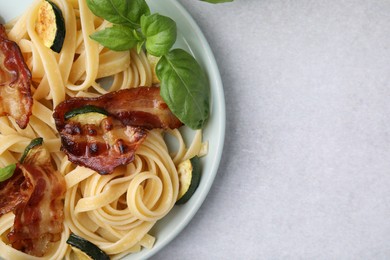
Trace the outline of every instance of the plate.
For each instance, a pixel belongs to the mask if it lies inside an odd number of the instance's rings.
[[[202,158],[203,168],[201,181],[197,190],[193,196],[186,204],[179,206],[175,206],[171,212],[154,226],[151,233],[156,236],[156,242],[152,250],[144,249],[138,253],[129,255],[123,258],[128,260],[149,258],[154,254],[161,249],[177,236],[190,221],[198,210],[205,199],[210,189],[216,175],[221,157],[223,147],[225,132],[225,101],[222,83],[219,71],[213,54],[206,39],[200,29],[187,11],[175,0],[166,0],[162,1],[154,0],[149,0],[148,3],[153,12],[157,12],[170,17],[176,21],[178,29],[178,35],[175,47],[179,47],[191,52],[208,74],[211,91],[211,114],[205,129],[204,130],[204,140],[209,142],[209,152],[207,156]],[[7,21],[20,15],[34,0],[13,0],[11,1],[0,1],[0,15],[2,22]]]

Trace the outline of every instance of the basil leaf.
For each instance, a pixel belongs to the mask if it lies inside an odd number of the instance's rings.
[[[113,23],[127,25],[135,29],[139,27],[141,15],[150,15],[150,10],[145,0],[87,0],[87,4],[89,8],[95,15],[105,19]]]
[[[149,16],[141,16],[141,30],[146,38],[145,46],[147,51],[153,55],[159,57],[167,53],[172,47],[176,40],[177,34],[176,23],[170,18],[157,13]]]
[[[201,0],[201,1],[215,4],[219,3],[232,2],[234,1],[232,0]]]
[[[138,42],[138,40],[134,33],[134,29],[126,26],[120,25],[114,25],[113,27],[109,27],[103,30],[93,33],[90,37],[94,40],[98,42],[102,45],[112,50],[117,51],[125,51],[130,49],[136,46]]]
[[[16,168],[16,164],[11,164],[5,167],[0,169],[0,182],[4,181],[12,177]]]
[[[210,93],[207,76],[193,56],[181,49],[174,49],[167,54],[161,57],[156,66],[156,73],[161,82],[161,87],[160,94],[171,110],[183,123],[193,129],[198,129],[202,128],[209,116],[209,111]]]

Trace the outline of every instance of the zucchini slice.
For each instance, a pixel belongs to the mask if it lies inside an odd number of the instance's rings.
[[[26,157],[31,150],[32,149],[37,146],[39,146],[43,144],[43,138],[39,137],[34,139],[33,139],[25,149],[23,154],[19,161],[21,162],[19,163],[23,163]]]
[[[26,147],[19,161],[22,164],[29,153],[34,147],[39,146],[43,144],[43,138],[39,137],[32,140]],[[0,168],[0,182],[4,181],[12,177],[16,168],[16,164],[11,164],[3,168]]]
[[[98,247],[96,245],[85,239],[72,233],[69,237],[66,243],[69,244],[74,252],[78,257],[78,259],[83,259],[102,260],[108,260],[110,259],[108,255]]]
[[[176,202],[177,205],[186,203],[192,196],[195,192],[200,183],[201,173],[201,167],[199,157],[196,156],[192,158],[182,162],[178,165],[177,170],[178,170],[180,187],[179,190],[178,199]]]
[[[76,121],[82,124],[92,124],[99,125],[102,120],[107,117],[108,113],[107,111],[99,107],[98,107],[91,105],[87,105],[82,107],[71,110],[65,113],[64,117],[66,121],[67,120]]]
[[[42,3],[38,11],[38,15],[35,26],[35,29],[40,38],[43,40],[44,45],[58,53],[61,51],[64,41],[66,32],[65,23],[62,12],[58,6],[49,0],[42,1]]]

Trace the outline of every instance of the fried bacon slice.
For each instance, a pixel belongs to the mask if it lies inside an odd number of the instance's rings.
[[[53,116],[55,120],[56,127],[61,137],[62,149],[68,156],[69,160],[76,164],[90,168],[102,174],[107,174],[112,172],[118,165],[125,165],[133,161],[135,152],[138,147],[146,137],[148,129],[158,128],[169,129],[179,128],[183,124],[172,113],[160,95],[160,89],[157,87],[140,87],[111,92],[96,98],[87,98],[81,97],[71,98],[59,104],[55,109]],[[86,107],[87,106],[93,106],[102,109],[107,113],[107,117],[96,123],[91,113],[91,116],[88,123],[82,123],[75,120],[65,118],[67,113],[75,109]]]
[[[65,181],[62,175],[57,171],[53,167],[49,153],[42,145],[32,148],[22,163],[18,163],[15,171],[12,177],[4,182],[0,182],[0,216],[11,211],[15,214],[14,226],[7,236],[10,244],[16,249],[35,256],[43,256],[46,252],[50,243],[59,241],[63,230],[63,222],[64,218],[63,207],[63,200],[65,195],[66,187]]]
[[[19,127],[23,129],[27,127],[32,110],[33,99],[31,92],[31,73],[25,62],[19,47],[15,42],[8,39],[4,26],[0,24],[0,116],[8,115],[14,118]]]
[[[134,160],[135,151],[146,137],[148,133],[143,129],[138,127],[124,126],[113,120],[111,117],[102,120],[100,125],[89,124],[83,125],[74,122],[70,122],[61,133],[61,141],[62,145],[61,149],[68,155],[68,159],[75,164],[87,167],[96,171],[101,174],[107,174],[112,173],[117,166],[127,164]]]

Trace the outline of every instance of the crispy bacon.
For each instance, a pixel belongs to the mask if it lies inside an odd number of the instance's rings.
[[[65,181],[62,175],[53,168],[50,156],[47,150],[40,146],[33,148],[25,159],[23,163],[18,163],[13,176],[9,179],[0,183],[0,216],[12,210],[15,215],[14,225],[10,232],[7,236],[10,244],[16,249],[35,256],[43,256],[46,252],[50,243],[60,240],[61,233],[63,230],[63,200],[66,189]]]
[[[102,108],[108,112],[112,116],[120,121],[127,126],[140,127],[148,129],[159,128],[179,128],[182,124],[173,114],[169,109],[167,105],[160,96],[160,89],[157,87],[138,87],[111,92],[96,98],[87,98],[83,97],[75,98],[71,98],[63,102],[56,107],[53,115],[58,130],[63,129],[65,124],[67,124],[64,117],[66,112],[70,111],[72,109],[83,107],[87,105],[91,105]]]
[[[146,137],[147,133],[143,128],[119,125],[116,121],[114,128],[113,119],[109,117],[102,122],[100,126],[92,125],[82,125],[72,122],[66,125],[64,130],[61,133],[62,150],[67,154],[70,161],[76,164],[90,168],[102,174],[107,174],[113,172],[116,167],[120,165],[125,165],[133,161],[135,152],[138,147]]]
[[[14,118],[19,127],[23,129],[27,127],[32,110],[33,99],[31,93],[31,73],[25,62],[19,47],[16,43],[8,39],[5,29],[0,23],[0,116],[8,115]]]
[[[56,107],[53,115],[56,125],[61,137],[62,149],[68,156],[69,160],[76,164],[88,167],[102,174],[111,173],[118,165],[125,165],[133,161],[135,152],[138,147],[146,137],[147,133],[146,129],[159,128],[178,128],[183,124],[172,114],[167,105],[162,99],[159,92],[159,88],[155,87],[140,87],[138,88],[127,89],[109,93],[96,98],[71,98],[61,103]],[[101,125],[87,124],[83,125],[77,122],[65,119],[65,114],[74,109],[87,106],[90,105],[101,108],[108,112],[108,117],[102,120]]]

